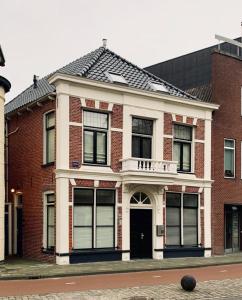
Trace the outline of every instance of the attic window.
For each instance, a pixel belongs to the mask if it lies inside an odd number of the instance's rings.
[[[126,80],[125,79],[122,75],[118,74],[119,73],[106,72],[106,74],[109,80],[115,83],[118,83],[127,84]]]
[[[164,92],[168,93],[168,90],[165,86],[165,85],[153,82],[150,82],[150,84],[151,88],[155,91]]]

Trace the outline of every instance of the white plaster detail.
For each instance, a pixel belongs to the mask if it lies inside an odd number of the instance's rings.
[[[197,122],[198,118],[194,117],[193,121],[193,125],[196,126],[197,124]]]
[[[186,123],[187,121],[187,117],[183,115],[183,123]]]
[[[164,189],[166,191],[168,191],[168,186],[165,186]]]
[[[69,122],[70,127],[71,126],[76,126],[81,127],[84,125],[82,123],[74,122]]]
[[[100,104],[99,100],[95,100],[95,108],[98,109],[99,109],[99,104]]]
[[[86,107],[86,103],[85,98],[81,97],[80,99],[81,101],[81,105],[82,107]]]
[[[195,139],[194,142],[197,143],[203,143],[204,145],[205,141],[203,140],[201,140]]]
[[[113,103],[109,103],[108,106],[108,111],[112,111],[113,109]]]
[[[182,187],[182,192],[185,192],[186,190],[186,186],[184,184]]]
[[[69,263],[69,256],[56,256],[56,264],[59,265],[68,265]]]
[[[95,188],[99,187],[99,180],[94,180],[94,187],[97,187]]]
[[[123,132],[123,129],[119,128],[115,128],[113,127],[112,126],[111,131],[119,132]]]
[[[115,185],[115,188],[119,188],[121,186],[122,182],[121,181],[117,181]]]
[[[168,138],[173,139],[173,135],[168,135],[164,134],[163,136],[164,138]]]
[[[72,186],[76,186],[76,182],[75,179],[71,178],[70,177],[70,182]]]
[[[204,210],[204,206],[202,206],[201,205],[200,210]]]
[[[203,192],[203,188],[201,186],[198,191],[199,195],[200,194]]]
[[[172,113],[172,121],[175,122],[176,122],[176,114],[174,113]]]

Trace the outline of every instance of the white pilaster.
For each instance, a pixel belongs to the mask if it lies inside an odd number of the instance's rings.
[[[211,189],[210,187],[206,187],[205,189],[204,187],[204,245],[205,249],[211,249]],[[211,256],[211,250],[205,250],[205,257],[207,257]]]
[[[153,208],[154,219],[153,230],[153,236],[154,244],[153,249],[158,249],[155,251],[153,250],[153,258],[156,259],[163,259],[163,253],[162,249],[164,249],[164,236],[157,236],[156,231],[156,226],[159,225],[163,225],[163,203],[164,191],[162,188],[159,193],[156,196],[157,200],[156,198],[155,206]],[[162,251],[157,251],[159,249]]]
[[[130,251],[130,210],[129,203],[130,199],[129,198],[129,194],[124,186],[122,196],[122,250],[126,250]],[[122,253],[122,260],[125,261],[130,260],[130,252],[125,252],[127,253]]]
[[[209,119],[205,120],[205,137],[204,154],[204,178],[208,180],[212,179],[211,178],[211,121],[212,120]]]

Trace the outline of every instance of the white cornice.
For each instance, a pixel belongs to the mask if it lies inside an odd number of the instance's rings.
[[[204,102],[196,100],[186,99],[181,98],[181,97],[164,94],[158,94],[155,92],[146,91],[134,88],[124,86],[116,84],[112,84],[93,80],[77,76],[60,74],[55,72],[48,80],[50,84],[54,84],[58,81],[62,81],[77,84],[81,84],[98,88],[108,89],[113,91],[142,96],[151,98],[158,101],[169,102],[174,102],[179,103],[183,105],[191,105],[197,107],[201,109],[210,110],[217,110],[219,107],[219,105],[211,103]]]

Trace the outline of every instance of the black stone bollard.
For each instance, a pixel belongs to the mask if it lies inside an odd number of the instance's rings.
[[[181,280],[181,284],[182,288],[186,291],[193,291],[195,289],[196,285],[196,280],[193,276],[189,275],[184,275],[186,276],[183,276]]]

